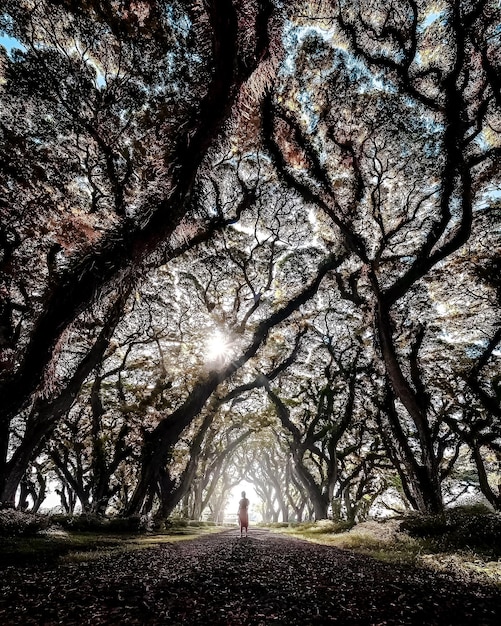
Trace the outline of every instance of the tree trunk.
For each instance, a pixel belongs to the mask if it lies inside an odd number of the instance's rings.
[[[439,463],[434,450],[432,434],[425,409],[420,403],[416,393],[404,376],[397,358],[393,341],[390,315],[383,302],[379,299],[377,318],[377,325],[380,343],[380,347],[388,378],[391,384],[387,389],[388,393],[399,399],[407,411],[415,426],[418,434],[420,460],[417,459],[415,453],[408,444],[407,439],[402,431],[400,421],[396,410],[392,405],[388,414],[393,430],[397,435],[399,442],[399,448],[404,456],[402,460],[406,469],[406,479],[409,483],[409,488],[413,496],[415,505],[420,512],[431,514],[440,513],[443,509],[443,502],[440,481],[440,474]]]
[[[501,473],[498,474],[498,478],[497,491],[491,487],[489,483],[484,463],[484,459],[479,445],[476,445],[471,448],[474,461],[476,466],[479,479],[479,485],[482,493],[496,511],[501,511]],[[498,468],[501,469],[501,455],[498,451],[497,455],[498,461]]]
[[[52,435],[60,418],[68,413],[85,380],[92,371],[101,361],[110,339],[120,319],[123,308],[130,292],[126,290],[119,295],[109,313],[107,319],[94,344],[80,363],[72,377],[65,387],[55,399],[46,402],[40,401],[35,404],[30,415],[22,441],[17,448],[8,462],[0,462],[0,467],[3,472],[0,476],[0,501],[14,503],[16,491],[21,480],[30,464],[41,450],[46,440]]]
[[[228,115],[239,88],[260,62],[267,45],[266,32],[268,19],[271,14],[272,2],[266,2],[256,22],[256,48],[254,57],[239,59],[237,16],[231,0],[209,0],[203,4],[207,12],[207,22],[212,31],[213,71],[206,94],[201,101],[194,128],[190,125],[185,136],[179,138],[177,153],[178,167],[173,167],[172,193],[159,203],[147,224],[133,231],[113,232],[109,240],[92,255],[88,255],[54,285],[48,295],[44,310],[37,322],[20,367],[0,388],[0,395],[5,399],[0,414],[0,423],[7,424],[26,404],[39,383],[44,369],[52,358],[54,349],[63,332],[82,310],[91,303],[99,289],[117,279],[130,268],[129,279],[136,268],[163,242],[167,241],[186,211],[198,168]]]
[[[241,356],[219,371],[212,371],[203,379],[197,383],[185,402],[169,416],[165,417],[145,439],[139,480],[127,510],[127,515],[137,515],[141,513],[144,500],[151,488],[156,488],[159,482],[161,469],[165,466],[169,452],[183,431],[200,413],[211,395],[223,381],[227,380],[254,356],[266,341],[271,329],[287,319],[302,305],[314,296],[326,274],[340,265],[344,257],[331,256],[319,266],[317,274],[310,284],[285,305],[257,326],[250,343]]]

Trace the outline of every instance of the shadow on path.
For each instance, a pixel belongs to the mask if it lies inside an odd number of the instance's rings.
[[[484,626],[501,624],[501,592],[498,588],[467,585],[450,576],[438,575],[423,569],[396,567],[351,552],[276,535],[264,530],[251,529],[247,538],[240,538],[239,531],[232,530],[198,539],[101,558],[93,562],[64,564],[57,567],[8,567],[0,571],[0,624],[53,625],[149,624],[218,625],[232,626],[280,624],[290,626],[316,624],[363,625]]]

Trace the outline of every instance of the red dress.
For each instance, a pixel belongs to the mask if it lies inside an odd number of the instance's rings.
[[[239,509],[238,513],[239,517],[240,528],[241,532],[245,527],[246,532],[248,529],[248,512],[249,500],[246,498],[241,498],[239,505]]]

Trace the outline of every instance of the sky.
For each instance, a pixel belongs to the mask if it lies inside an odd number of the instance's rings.
[[[9,55],[11,54],[12,50],[17,49],[21,50],[25,50],[24,46],[16,39],[0,32],[0,45],[4,47]]]

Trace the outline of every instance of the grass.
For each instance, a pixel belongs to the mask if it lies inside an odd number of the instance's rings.
[[[410,517],[403,521],[391,520],[383,522],[371,521],[352,526],[344,522],[321,521],[298,524],[277,523],[264,525],[274,532],[367,555],[385,562],[427,568],[435,571],[452,572],[468,581],[501,586],[501,517],[492,514],[482,515],[475,512],[457,509],[441,516]],[[223,528],[212,524],[179,520],[172,523],[164,530],[151,534],[129,533],[115,533],[103,530],[90,532],[71,530],[59,533],[33,536],[0,537],[0,551],[3,565],[26,565],[43,562],[88,562],[107,556],[154,547],[162,544],[194,539],[204,534],[218,532]]]
[[[384,522],[373,521],[359,524],[349,530],[326,520],[322,522],[271,528],[276,532],[313,542],[353,551],[388,563],[426,568],[437,572],[454,573],[463,579],[472,582],[501,586],[501,562],[498,545],[493,545],[488,549],[484,546],[469,547],[453,542],[452,535],[430,536],[414,536],[400,530],[400,522],[395,520]]]
[[[164,532],[156,534],[117,534],[98,532],[75,532],[71,531],[61,534],[25,537],[0,537],[0,551],[3,565],[26,565],[43,562],[84,562],[96,560],[105,556],[116,555],[121,553],[145,549],[167,543],[191,540],[203,535],[220,531],[222,529],[215,526],[190,526],[181,528],[173,527]]]

